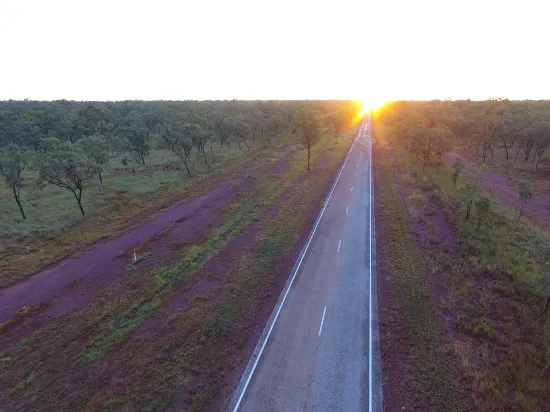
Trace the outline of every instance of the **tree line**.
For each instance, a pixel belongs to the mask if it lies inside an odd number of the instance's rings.
[[[416,156],[422,163],[423,172],[427,166],[440,166],[445,153],[457,148],[470,152],[481,157],[485,163],[489,154],[493,157],[496,147],[504,149],[506,161],[531,163],[536,171],[541,163],[550,163],[548,155],[550,144],[550,101],[512,101],[502,98],[493,98],[486,101],[433,101],[423,102],[401,101],[387,104],[377,112],[374,121],[375,127],[384,128],[384,136],[392,146],[400,146]],[[488,198],[478,195],[478,184],[474,181],[468,183],[463,189],[467,198],[465,219],[469,220],[474,206],[478,216],[477,229],[481,225],[483,218],[489,212],[490,202]],[[517,183],[518,196],[521,204],[518,210],[518,220],[522,215],[525,204],[533,197],[533,189],[530,182],[521,180]],[[458,157],[452,165],[452,179],[454,187],[466,164]]]
[[[221,151],[233,143],[243,150],[249,150],[251,142],[268,143],[277,136],[295,134],[300,138],[308,152],[308,169],[311,147],[319,137],[322,130],[331,129],[336,135],[347,126],[358,111],[357,103],[349,101],[216,101],[153,102],[137,101],[113,102],[78,102],[61,100],[52,102],[26,101],[0,101],[0,172],[20,211],[22,218],[26,218],[20,192],[25,185],[24,172],[29,167],[38,173],[37,185],[51,184],[72,192],[81,214],[85,214],[82,204],[84,183],[96,176],[102,184],[102,172],[108,163],[119,156],[126,170],[130,161],[146,165],[151,152],[156,147],[169,149],[179,158],[188,176],[192,176],[190,161],[192,151],[208,166],[207,151]]]
[[[550,164],[549,150],[550,146],[550,101],[512,101],[502,98],[494,98],[484,101],[441,101],[419,102],[401,101],[386,105],[378,114],[378,121],[388,129],[388,137],[397,141],[407,149],[422,158],[424,165],[441,165],[441,155],[453,147],[472,152],[481,157],[485,163],[488,156],[494,157],[495,148],[500,147],[504,149],[506,161],[531,163],[536,171],[542,163]]]

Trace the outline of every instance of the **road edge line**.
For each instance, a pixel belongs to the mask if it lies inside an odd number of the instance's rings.
[[[240,405],[268,340],[288,295],[298,271],[304,258],[326,208],[337,185],[351,153],[357,140],[357,135],[356,135],[334,183],[328,195],[309,235],[306,243],[302,249],[298,258],[283,289],[258,342],[236,387],[233,395],[226,409],[229,412],[236,412]]]

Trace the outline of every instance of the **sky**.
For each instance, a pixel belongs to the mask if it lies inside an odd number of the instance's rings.
[[[356,99],[374,104],[396,99],[482,99],[499,96],[515,99],[550,99],[547,17],[550,6],[543,1],[443,0],[279,0],[273,1],[249,0],[149,0],[91,0],[0,0],[0,99],[73,100],[294,99]]]

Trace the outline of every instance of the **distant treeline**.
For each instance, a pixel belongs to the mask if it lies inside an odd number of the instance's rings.
[[[243,150],[249,149],[251,141],[265,143],[278,136],[294,133],[307,149],[309,167],[310,149],[322,132],[327,130],[336,135],[350,124],[360,109],[356,102],[348,101],[136,101],[110,102],[78,102],[61,100],[52,102],[32,101],[0,101],[0,172],[21,212],[21,217],[26,218],[19,191],[26,185],[23,170],[28,175],[29,169],[37,172],[39,185],[47,183],[72,191],[83,216],[82,195],[85,182],[95,176],[102,182],[102,172],[111,159],[121,156],[121,163],[126,169],[130,160],[145,165],[153,148],[167,148],[178,156],[189,176],[191,177],[190,158],[192,151],[208,165],[207,145],[211,152],[215,147],[219,151],[233,143]]]
[[[485,101],[431,101],[423,102],[401,101],[387,104],[378,111],[375,123],[385,129],[384,135],[392,142],[400,144],[423,159],[424,165],[433,164],[440,165],[443,153],[451,149],[453,144],[465,150],[471,150],[482,157],[484,162],[488,155],[494,156],[495,147],[503,147],[507,160],[529,162],[537,169],[540,163],[550,163],[548,155],[550,144],[550,101],[512,101],[502,98],[496,98]]]
[[[137,160],[142,161],[149,149],[149,139],[154,133],[161,134],[167,127],[176,131],[186,123],[198,125],[209,132],[209,138],[216,139],[221,147],[230,139],[241,140],[268,139],[279,134],[290,132],[291,122],[294,114],[299,107],[305,105],[330,119],[337,129],[343,127],[350,111],[356,115],[357,103],[350,101],[152,101],[94,102],[80,102],[63,100],[50,102],[38,101],[0,101],[0,147],[13,142],[22,147],[29,147],[38,150],[42,138],[53,137],[73,143],[85,136],[98,135],[126,138],[131,145],[130,149]]]

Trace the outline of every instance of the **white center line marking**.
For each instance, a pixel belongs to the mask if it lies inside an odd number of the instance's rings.
[[[337,252],[339,252],[341,244],[341,238],[339,241],[338,248]]]
[[[353,186],[352,186],[350,191],[352,192],[353,190]]]
[[[326,307],[325,305],[321,321],[318,335],[320,336],[321,334],[324,321],[326,311]]]
[[[348,213],[349,207],[348,205],[346,209],[346,215]]]

